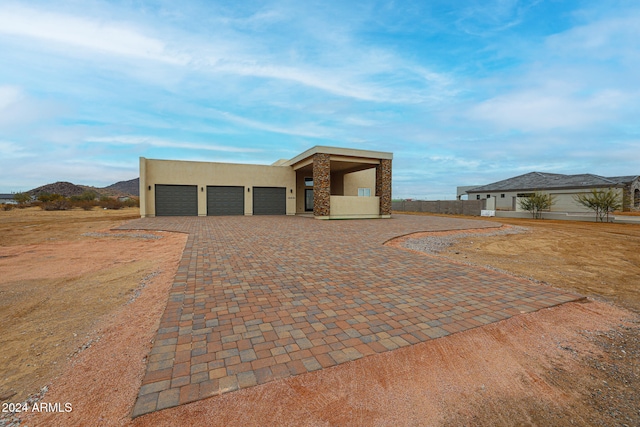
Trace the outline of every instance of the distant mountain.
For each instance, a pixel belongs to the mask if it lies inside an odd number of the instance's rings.
[[[85,192],[85,188],[68,182],[56,182],[56,183],[44,185],[36,188],[29,191],[29,193],[36,197],[43,193],[50,194],[59,194],[68,197],[79,195],[81,195]]]
[[[27,192],[36,197],[41,194],[45,193],[50,194],[59,194],[68,197],[80,195],[87,191],[92,191],[101,196],[115,196],[119,197],[124,196],[139,196],[139,177],[128,181],[121,181],[103,188],[82,185],[78,185],[68,182],[58,182],[51,184],[43,185]]]
[[[139,177],[131,180],[125,181],[121,181],[104,188],[104,190],[111,190],[121,192],[126,194],[135,196],[139,196]]]

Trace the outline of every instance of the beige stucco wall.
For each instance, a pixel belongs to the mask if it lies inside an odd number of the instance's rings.
[[[554,191],[556,190],[548,192],[554,197],[554,204],[551,210],[553,212],[593,212],[576,202],[573,197],[577,194],[582,193],[589,193],[591,192],[586,190],[582,191],[574,190]],[[622,189],[614,189],[621,201],[622,201]],[[607,191],[609,188],[601,188],[597,191]]]
[[[266,187],[286,187],[287,204],[285,212],[289,215],[294,215],[296,211],[296,192],[290,190],[295,189],[296,181],[296,174],[290,166],[276,166],[184,161],[162,160],[156,160],[140,158],[140,199],[142,216],[155,216],[155,185],[198,185],[198,216],[207,216],[206,186],[245,186],[245,214],[252,215],[253,209],[253,193],[246,190],[255,186]]]
[[[581,193],[590,193],[591,189],[565,189],[561,190],[551,190],[553,191],[543,192],[554,196],[554,203],[549,212],[560,212],[583,213],[593,212],[581,205],[574,200],[575,195]],[[516,198],[515,209],[516,212],[523,212],[518,201],[517,194],[524,193],[532,193],[535,191],[520,191],[516,192],[489,192],[481,194],[481,199],[486,199],[489,194],[495,201],[495,210],[512,210],[513,203],[513,199]],[[622,197],[622,189],[616,188],[616,192]],[[470,196],[471,201],[476,199],[476,195],[474,194]],[[600,188],[599,191],[607,191],[609,188]],[[504,194],[504,199],[500,196]]]
[[[358,188],[370,188],[372,196],[375,196],[376,172],[376,168],[373,168],[351,173],[344,175],[344,196],[358,196]]]
[[[344,190],[344,183],[345,175],[341,173],[331,173],[330,182],[330,191],[331,195],[336,195],[340,196],[345,195]]]
[[[370,168],[362,171],[350,173],[342,175],[337,173],[331,175],[331,194],[335,196],[358,196],[358,188],[369,188],[373,197],[375,194],[375,183],[376,173],[375,168]],[[296,213],[305,213],[304,199],[305,189],[310,187],[305,187],[305,177],[312,178],[312,173],[308,172],[304,172],[299,170],[296,174],[296,188],[298,196],[296,200]]]
[[[350,217],[365,218],[375,218],[379,217],[379,197],[337,196],[330,196],[330,214],[331,218],[346,218]],[[353,212],[358,212],[358,214],[353,214]]]

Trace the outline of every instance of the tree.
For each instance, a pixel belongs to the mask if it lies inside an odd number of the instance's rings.
[[[94,201],[97,197],[97,193],[93,191],[87,190],[86,190],[81,194],[83,195],[79,195],[71,196],[70,200],[74,202],[81,201],[90,201],[88,202]]]
[[[555,197],[549,194],[540,192],[536,192],[520,199],[518,202],[521,208],[531,213],[533,218],[537,219],[541,218],[542,211],[549,210],[555,202]]]
[[[22,206],[31,201],[31,196],[29,193],[25,192],[21,192],[14,194],[13,198],[18,204],[18,205]]]
[[[622,206],[622,202],[617,192],[611,188],[605,191],[603,190],[592,189],[589,193],[580,193],[574,196],[575,201],[593,211],[596,213],[596,223],[599,219],[603,223],[606,216],[606,222],[609,222],[609,214],[614,211],[620,209]]]

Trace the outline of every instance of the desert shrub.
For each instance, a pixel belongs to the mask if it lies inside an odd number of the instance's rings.
[[[98,204],[93,200],[80,200],[78,201],[74,201],[73,204],[74,207],[78,207],[86,211],[92,210]]]
[[[118,200],[110,197],[103,196],[100,200],[99,202],[99,206],[106,209],[120,209],[124,207],[124,204]]]
[[[13,209],[13,208],[17,206],[13,204],[6,204],[2,203],[4,204],[0,204],[0,210],[5,211],[9,211]]]
[[[70,200],[74,202],[89,201],[94,201],[98,198],[96,197],[98,196],[96,192],[87,190],[81,195],[79,195],[71,196]]]
[[[13,199],[18,203],[19,207],[27,207],[31,201],[32,199],[31,195],[28,193],[24,192],[20,192],[15,194],[14,193]]]
[[[131,198],[127,200],[126,200],[123,202],[122,202],[124,206],[129,207],[139,207],[139,201],[140,200]]]
[[[51,201],[53,196],[52,194],[48,193],[42,193],[37,196],[37,200],[42,203],[46,203]]]
[[[72,208],[72,204],[67,198],[61,197],[54,200],[49,201],[45,202],[41,202],[40,208],[46,211],[63,210],[68,210]]]
[[[520,206],[523,210],[529,211],[534,219],[538,219],[542,217],[542,211],[547,211],[551,208],[555,201],[555,197],[549,194],[539,192],[535,192],[535,193],[523,198],[518,202]]]
[[[48,211],[61,210],[66,210],[71,209],[72,205],[69,199],[62,195],[56,194],[43,193],[38,196],[39,206],[40,204],[41,209]]]
[[[623,207],[623,203],[614,189],[609,189],[605,191],[600,191],[593,188],[590,193],[580,193],[574,196],[574,200],[580,204],[595,212],[596,216],[596,222],[599,220],[604,223],[605,217],[607,222],[609,222],[609,214]]]

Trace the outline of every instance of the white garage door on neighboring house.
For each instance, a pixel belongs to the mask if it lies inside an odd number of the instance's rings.
[[[286,215],[286,187],[253,187],[253,215]]]
[[[207,186],[207,215],[211,216],[234,215],[244,215],[244,197],[245,187],[241,186]]]
[[[198,191],[196,185],[155,185],[155,200],[156,216],[198,216]]]

